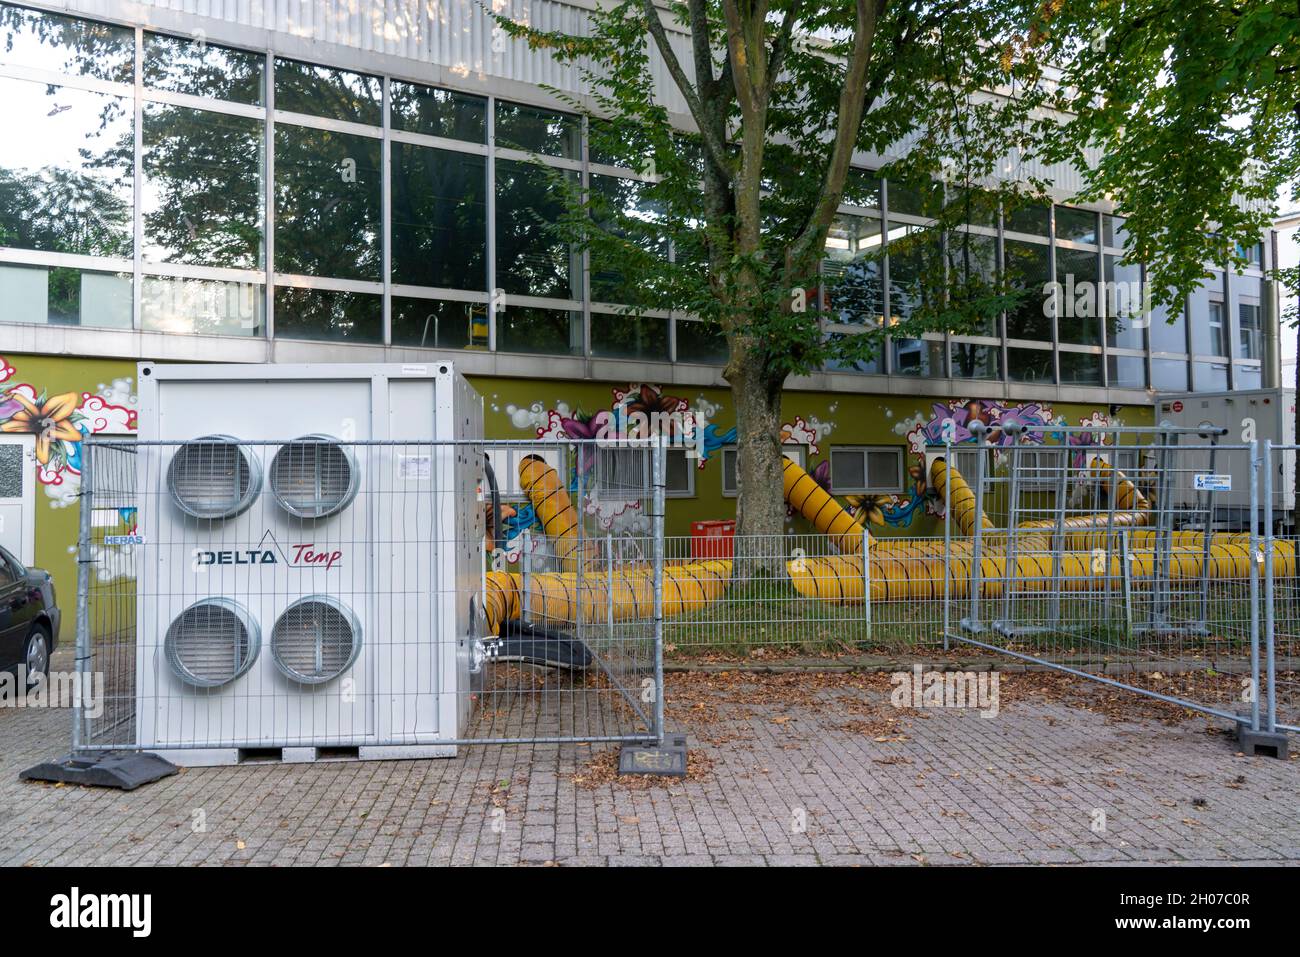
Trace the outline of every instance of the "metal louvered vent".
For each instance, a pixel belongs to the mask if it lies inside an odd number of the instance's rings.
[[[273,629],[271,641],[271,653],[277,667],[290,680],[304,684],[319,684],[329,681],[348,669],[356,659],[362,644],[361,627],[356,617],[349,609],[331,597],[316,595],[300,599],[291,604],[278,619]]]
[[[168,489],[177,506],[192,517],[207,519],[222,519],[237,516],[250,506],[260,491],[262,482],[262,470],[257,456],[248,449],[241,447],[235,438],[225,435],[207,435],[186,443],[172,456],[167,475]]]
[[[356,495],[359,483],[359,471],[353,454],[329,435],[315,434],[299,438],[283,446],[276,454],[271,465],[270,486],[275,499],[287,511],[298,518],[315,519],[335,514],[348,506]]]
[[[246,610],[236,602],[225,598],[203,599],[188,607],[170,624],[164,640],[165,654],[175,674],[184,682],[198,688],[214,688],[231,682],[246,672],[258,655],[260,648],[260,629]]]

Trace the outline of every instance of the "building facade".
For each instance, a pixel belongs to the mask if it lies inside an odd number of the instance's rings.
[[[691,520],[730,518],[735,487],[734,416],[721,370],[726,348],[715,331],[672,311],[632,316],[620,309],[618,278],[544,228],[564,208],[550,177],[535,161],[636,208],[640,172],[601,164],[588,148],[585,125],[552,91],[584,100],[578,71],[505,36],[473,0],[373,4],[323,0],[128,2],[124,0],[69,0],[65,3],[0,4],[0,108],[7,119],[0,158],[0,427],[29,443],[0,445],[0,472],[20,471],[0,497],[37,521],[10,519],[8,543],[64,580],[72,576],[80,432],[133,432],[135,362],[420,362],[452,352],[484,398],[489,438],[585,434],[636,409],[692,411],[709,421],[703,457],[670,460],[670,531],[684,534]],[[1177,315],[1115,304],[1144,280],[1141,267],[1122,265],[1124,219],[1108,209],[1065,205],[1079,184],[1070,169],[1030,168],[1022,172],[1054,182],[1056,203],[989,217],[965,228],[982,269],[1005,270],[1031,291],[1059,281],[1064,308],[1046,309],[1038,294],[976,335],[894,339],[871,362],[828,367],[789,382],[782,434],[791,452],[883,530],[922,535],[933,530],[918,450],[948,422],[1020,418],[1046,434],[1055,423],[1150,423],[1155,392],[1272,386],[1278,384],[1278,294],[1264,276],[1277,245],[1265,236],[1242,272],[1223,264]],[[887,254],[868,306],[840,304],[830,281],[859,268],[863,257],[927,222],[925,198],[872,175],[889,156],[860,156],[858,178],[826,245],[827,335],[854,335],[907,309],[915,261]],[[580,30],[587,0],[498,0],[493,9],[542,28]],[[1088,286],[1122,293],[1077,308],[1073,291]],[[664,78],[663,101],[680,118],[682,103]],[[15,453],[37,460],[24,470]]]

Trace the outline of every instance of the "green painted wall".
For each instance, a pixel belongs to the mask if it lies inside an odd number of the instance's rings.
[[[808,470],[815,471],[835,445],[891,445],[904,450],[905,471],[914,469],[902,494],[848,503],[865,510],[875,533],[921,535],[940,532],[942,524],[930,513],[917,477],[922,471],[918,444],[925,429],[937,436],[945,418],[964,423],[974,411],[994,426],[1008,416],[1026,419],[1050,442],[1051,422],[1079,425],[1084,420],[1140,425],[1153,423],[1151,407],[1127,407],[1111,418],[1105,408],[1079,405],[1001,404],[981,401],[976,386],[970,395],[922,398],[792,392],[785,397],[783,421],[786,439],[808,446]],[[695,496],[668,500],[668,533],[688,535],[691,521],[734,518],[734,499],[723,497],[721,447],[736,422],[729,395],[724,389],[660,388],[639,383],[568,382],[474,377],[470,380],[484,398],[487,437],[513,439],[593,432],[604,424],[608,433],[619,434],[619,424],[633,421],[630,412],[660,411],[678,414],[687,424],[698,416],[706,422],[703,465],[695,471]],[[0,386],[9,402],[0,406],[0,427],[22,407],[8,395],[13,389],[42,404],[74,393],[76,406],[68,420],[80,431],[128,433],[134,428],[135,363],[127,361],[21,355],[0,356]],[[52,572],[64,606],[71,607],[75,592],[79,478],[76,442],[51,442],[49,460],[38,468],[35,563]],[[22,430],[22,416],[8,430]],[[807,530],[793,521],[794,530]]]
[[[70,426],[81,433],[133,434],[136,363],[128,361],[9,354],[0,356],[0,425],[7,431],[31,432],[43,425],[49,440],[44,451],[45,461],[32,464],[37,474],[34,563],[50,572],[66,615],[62,639],[71,639],[77,570],[75,553],[79,520],[79,443],[59,440],[60,428]],[[47,414],[37,420],[13,399],[14,393],[19,393]]]

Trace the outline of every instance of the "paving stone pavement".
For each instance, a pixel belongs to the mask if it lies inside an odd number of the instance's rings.
[[[987,864],[1300,863],[1300,762],[1243,757],[1201,717],[1171,727],[1148,719],[1114,724],[1096,713],[1030,695],[1004,705],[998,717],[987,720],[974,711],[934,710],[908,724],[904,733],[871,734],[844,728],[853,716],[843,689],[821,689],[786,705],[733,707],[720,697],[720,719],[690,729],[693,747],[713,764],[698,780],[638,789],[619,783],[575,784],[597,746],[475,747],[454,760],[255,765],[189,770],[131,793],[18,782],[20,769],[66,751],[70,716],[61,710],[0,709],[0,865],[193,864],[197,865],[564,864],[637,865]],[[888,691],[868,690],[882,705]],[[753,689],[773,679],[754,675]]]

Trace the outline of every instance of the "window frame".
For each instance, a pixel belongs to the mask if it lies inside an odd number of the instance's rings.
[[[905,447],[900,445],[872,445],[853,444],[831,446],[826,459],[830,462],[831,486],[837,494],[900,494],[904,491],[905,457]],[[864,483],[863,487],[854,487],[842,486],[835,481],[835,458],[837,454],[855,453],[861,453],[863,470]],[[869,454],[882,452],[894,455],[896,465],[896,482],[891,486],[874,487],[870,485]]]

